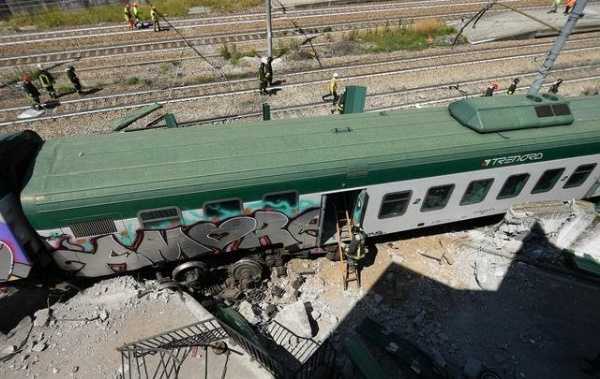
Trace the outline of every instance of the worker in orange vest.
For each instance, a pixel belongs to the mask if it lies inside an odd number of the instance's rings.
[[[567,0],[566,2],[565,11],[564,9],[564,14],[567,15],[571,12],[574,7],[576,3],[576,0]]]
[[[493,96],[494,92],[495,91],[499,89],[499,84],[494,81],[492,81],[487,87],[485,91],[483,96],[486,97],[488,97]]]

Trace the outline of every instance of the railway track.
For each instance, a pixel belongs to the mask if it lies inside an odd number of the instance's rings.
[[[374,3],[360,5],[331,7],[316,9],[282,11],[276,8],[272,13],[273,20],[284,18],[299,19],[318,16],[336,16],[368,12],[379,12],[388,10],[430,8],[469,5],[483,5],[486,1],[478,0],[462,0],[458,3],[454,0],[422,0],[418,1]],[[123,34],[131,35],[132,31],[126,30],[125,25],[114,25],[94,28],[82,28],[33,33],[17,33],[0,36],[0,46],[7,46],[37,42],[49,42],[67,39],[122,35]],[[249,22],[264,22],[265,13],[251,13],[225,16],[206,17],[174,20],[170,22],[178,29],[188,29],[214,25],[236,25]],[[140,34],[154,33],[151,29],[133,31],[133,33]],[[520,2],[518,0],[505,0],[506,3]]]
[[[486,49],[491,56],[484,59],[471,59],[462,52],[452,52],[407,59],[387,59],[374,62],[332,66],[324,68],[289,73],[280,76],[287,81],[283,88],[313,85],[319,85],[326,82],[333,71],[340,71],[346,81],[435,70],[441,68],[458,67],[480,63],[505,62],[519,59],[534,58],[544,53],[551,42],[547,42],[524,46]],[[192,99],[198,100],[207,98],[251,94],[256,92],[256,79],[249,78],[192,85],[100,96],[62,101],[58,113],[53,114],[50,119],[101,112],[104,110],[108,112],[117,109],[135,108],[151,102],[171,102]],[[600,46],[596,37],[589,37],[571,41],[570,45],[577,43],[577,46],[586,45],[582,47],[570,47],[564,50],[571,53],[599,50]],[[17,115],[29,106],[20,106],[0,110],[0,122],[17,122]],[[512,50],[516,52],[507,55],[506,53]],[[487,52],[480,50],[477,55]],[[540,52],[531,52],[535,48]],[[527,53],[518,52],[527,49]],[[463,61],[455,62],[456,58]],[[424,64],[432,61],[437,62]]]
[[[121,56],[134,53],[175,49],[187,47],[187,42],[178,37],[172,39],[130,44],[126,44],[107,46],[99,46],[52,52],[37,53],[25,55],[5,56],[0,59],[0,67],[6,67],[28,65],[40,63],[51,64],[82,59],[105,57],[117,55]],[[316,36],[322,33],[339,32],[372,28],[403,22],[410,22],[415,20],[435,18],[449,20],[454,20],[465,16],[465,12],[433,14],[406,17],[401,20],[397,17],[388,15],[377,18],[373,17],[363,21],[346,21],[332,22],[328,19],[325,23],[308,26],[301,25],[301,29],[294,27],[276,28],[273,32],[274,38],[281,38],[293,36]],[[261,24],[257,31],[234,33],[226,32],[187,38],[191,44],[197,46],[204,46],[255,41],[265,39],[266,35],[262,30]]]
[[[367,95],[367,101],[366,112],[379,112],[394,111],[409,108],[442,105],[461,99],[465,95],[447,95],[448,86],[455,83],[449,82],[433,86],[425,86],[412,88],[400,91],[373,93]],[[320,102],[310,103],[271,109],[271,115],[273,119],[285,119],[329,114],[327,113],[331,105]],[[225,124],[242,120],[258,120],[263,115],[259,112],[249,112],[244,114],[229,115],[207,119],[197,119],[179,122],[179,126],[199,126],[209,124]],[[555,70],[565,78],[563,86],[600,81],[600,73],[593,75],[576,75],[581,73],[578,67],[564,69]],[[496,76],[462,82],[463,88],[469,86],[476,89],[467,92],[467,96],[480,96],[479,87],[486,84],[491,80],[510,80],[515,74],[500,77]],[[43,125],[48,125],[46,121],[38,119],[31,122],[13,123],[2,123],[0,126],[12,126],[11,130],[34,129]],[[368,104],[383,97],[396,99],[396,104],[383,106],[373,106]],[[414,95],[427,93],[432,99],[405,100],[407,94]],[[110,132],[110,125],[108,124],[100,130],[85,130],[84,133],[103,133]],[[65,135],[56,130],[57,124],[53,125],[46,129],[54,136]],[[520,86],[517,91],[522,92],[527,90],[529,86]],[[535,72],[519,75],[534,78]],[[563,74],[572,73],[574,77],[567,77]],[[74,129],[70,129],[69,135],[73,135]],[[180,101],[192,101],[195,99],[186,99]],[[544,89],[550,86],[546,83]],[[440,93],[447,94],[440,97]]]
[[[168,64],[197,60],[203,60],[203,58],[196,56],[185,56],[176,58],[166,59],[146,60],[142,62],[131,62],[115,65],[81,66],[76,69],[80,73],[85,72],[100,71],[104,70],[121,69],[125,67],[132,67],[158,65],[163,63]],[[598,32],[591,32],[587,33],[582,33],[571,36],[569,40],[572,43],[579,41],[585,42],[594,38],[600,38],[600,34],[594,34]],[[488,44],[479,44],[471,46],[470,54],[477,54],[481,52],[496,50],[504,50],[505,46],[499,47],[484,47]],[[222,59],[221,54],[215,53],[210,53],[203,56],[211,61],[214,66],[217,66]],[[326,42],[322,43],[313,43],[314,48],[318,48],[330,46],[334,42]],[[550,44],[546,44],[542,42],[531,44],[530,42],[526,45],[531,47],[544,46],[550,46]],[[536,41],[543,41],[552,37],[544,37],[536,39]],[[524,44],[510,46],[505,48],[518,48]],[[310,46],[301,46],[302,49],[310,49]],[[260,55],[263,51],[260,50],[256,52]],[[325,56],[323,53],[321,57]]]
[[[417,87],[399,91],[391,91],[367,94],[367,102],[365,112],[382,112],[446,104],[464,98],[464,95],[453,95],[439,96],[440,93],[450,93],[449,86],[455,84],[454,81],[438,85]],[[310,103],[278,108],[271,108],[271,119],[282,119],[299,118],[327,114],[331,106],[322,102]],[[179,126],[194,126],[208,124],[224,124],[244,120],[257,120],[262,118],[262,112],[249,112],[244,114],[234,115],[228,115],[207,119],[202,119],[179,122]],[[479,87],[487,84],[492,80],[510,80],[516,75],[512,74],[503,76],[497,76],[462,82],[460,88],[472,88],[465,96],[480,96]],[[579,77],[575,74],[573,78],[564,80],[563,84],[571,84],[595,80],[600,80],[600,71],[598,74]],[[393,105],[370,107],[368,103],[379,98],[393,98],[400,101]],[[577,73],[578,67],[556,70],[557,73]],[[530,86],[519,86],[517,92],[525,92]],[[522,77],[534,77],[535,73],[531,72],[524,74],[518,74]],[[407,95],[415,97],[421,96],[420,100],[405,100]],[[545,84],[543,88],[548,88],[551,84]],[[593,68],[600,69],[598,65]],[[425,99],[421,98],[426,94]]]

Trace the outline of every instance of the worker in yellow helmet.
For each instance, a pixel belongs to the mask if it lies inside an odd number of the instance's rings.
[[[339,99],[339,96],[337,91],[338,89],[338,77],[339,77],[338,73],[333,73],[332,77],[329,82],[328,90],[327,94],[322,96],[322,100],[325,102],[331,101],[328,99],[332,99],[333,106],[335,107]]]

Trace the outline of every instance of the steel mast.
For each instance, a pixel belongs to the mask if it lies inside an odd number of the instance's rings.
[[[272,30],[271,9],[271,0],[265,0],[266,13],[267,33],[267,55],[268,57],[272,57]]]
[[[575,28],[577,22],[583,15],[583,11],[587,4],[588,0],[577,0],[575,7],[572,9],[567,21],[562,28],[559,35],[554,44],[548,53],[544,62],[537,72],[537,76],[533,83],[528,90],[528,95],[538,95],[540,89],[543,83],[553,66],[569,36]]]

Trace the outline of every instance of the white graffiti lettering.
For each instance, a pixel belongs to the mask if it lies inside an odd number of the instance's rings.
[[[48,237],[51,246],[56,246],[53,255],[55,261],[61,269],[72,272],[79,276],[95,277],[113,274],[117,272],[136,270],[160,262],[170,262],[222,252],[231,252],[241,249],[266,248],[270,246],[294,247],[294,249],[303,249],[315,246],[318,229],[319,208],[313,208],[308,210],[291,220],[282,212],[257,210],[252,216],[241,216],[228,219],[217,225],[209,222],[202,222],[186,227],[177,227],[165,230],[138,230],[135,242],[130,246],[123,245],[112,234],[89,239],[93,248],[88,249],[64,236],[57,242]]]
[[[542,160],[544,157],[542,152],[537,153],[533,153],[521,155],[515,155],[511,156],[501,157],[486,159],[482,162],[482,167],[493,167],[511,164],[516,163],[520,163],[529,161],[533,161]]]

